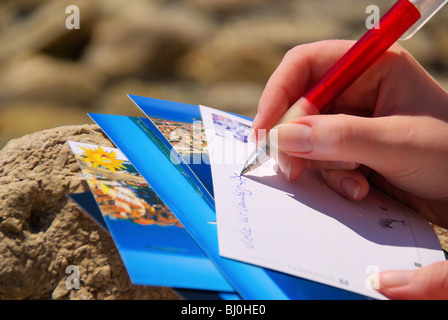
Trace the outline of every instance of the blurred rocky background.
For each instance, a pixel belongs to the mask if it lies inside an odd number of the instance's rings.
[[[368,16],[365,11],[368,5],[376,3],[384,13],[394,1],[382,0],[137,0],[1,0],[0,5],[0,149],[11,139],[29,133],[58,126],[92,123],[86,113],[93,112],[129,115],[142,115],[127,97],[128,93],[196,104],[202,104],[251,116],[255,115],[258,100],[266,82],[288,49],[303,43],[333,38],[356,39],[366,31],[365,22]],[[446,8],[412,39],[403,43],[428,71],[447,88],[448,82],[448,13]],[[65,23],[70,14],[65,9],[72,4],[78,6],[80,13],[80,29],[67,29]]]
[[[383,14],[395,0],[91,0],[0,0],[0,286],[0,299],[177,299],[177,293],[168,288],[134,286],[130,283],[112,239],[80,211],[75,203],[67,199],[67,194],[89,191],[65,140],[72,140],[104,145],[111,144],[96,125],[92,125],[87,112],[143,116],[126,95],[133,94],[209,106],[250,116],[255,116],[258,100],[266,82],[287,51],[296,45],[326,39],[358,39],[366,30],[366,6],[377,4]],[[444,87],[448,88],[448,16],[446,7],[417,35],[403,44]],[[82,289],[68,291],[65,270],[69,264],[78,265],[81,271]],[[66,29],[66,19],[71,15],[65,11],[69,5],[76,5],[80,11],[80,29]],[[436,229],[444,249],[448,248],[448,230]]]

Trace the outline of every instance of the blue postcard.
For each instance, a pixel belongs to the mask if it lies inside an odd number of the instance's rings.
[[[366,297],[358,294],[273,270],[235,260],[222,257],[219,252],[216,221],[216,215],[210,164],[207,159],[206,141],[198,139],[186,143],[181,133],[190,130],[200,130],[201,114],[199,106],[142,97],[129,96],[148,117],[144,118],[98,114],[89,114],[118,148],[123,152],[136,169],[154,189],[160,198],[170,209],[214,265],[218,268],[228,282],[242,299],[366,299]],[[191,129],[184,125],[178,126],[181,130],[175,133],[175,126],[166,131],[166,126],[173,125],[169,122],[190,123]],[[184,142],[175,148],[175,143]]]
[[[101,224],[103,218],[104,223],[103,228],[107,228],[114,240],[133,283],[141,285],[166,286],[180,288],[234,292],[232,288],[221,274],[190,236],[183,226],[157,194],[124,155],[117,149],[69,141],[70,146],[82,170],[97,205],[101,212],[102,218],[96,215],[95,220]]]

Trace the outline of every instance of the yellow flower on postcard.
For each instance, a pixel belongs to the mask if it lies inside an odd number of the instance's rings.
[[[122,170],[126,168],[122,165],[123,161],[117,159],[116,153],[113,151],[109,152],[105,151],[102,147],[98,147],[97,149],[93,149],[80,147],[84,152],[85,159],[84,157],[83,162],[91,162],[94,168],[100,166],[110,170],[114,172],[117,170]]]

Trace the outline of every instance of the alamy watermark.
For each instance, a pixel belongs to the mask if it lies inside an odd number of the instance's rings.
[[[365,25],[367,29],[379,29],[380,27],[380,10],[378,6],[376,5],[368,5],[366,9],[365,13],[369,15],[365,21]]]
[[[66,7],[65,13],[70,15],[66,18],[65,25],[67,29],[80,29],[80,10],[78,6],[74,5],[70,5]],[[380,27],[379,20],[380,22],[380,8],[376,5],[368,5],[366,8],[365,13],[369,15],[366,20],[365,23],[367,29],[373,29],[371,28],[379,29]]]
[[[66,28],[70,30],[71,29],[80,29],[80,11],[78,6],[74,5],[70,5],[66,7],[65,13],[70,14],[66,19],[65,24]]]
[[[71,290],[74,289],[80,289],[80,272],[78,267],[74,265],[68,265],[65,271],[66,274],[71,274],[67,277],[66,281],[66,285],[67,289]]]
[[[243,166],[246,161],[248,156],[257,148],[262,156],[267,155],[275,158],[277,150],[274,146],[278,146],[277,135],[271,133],[277,129],[271,130],[269,136],[266,130],[262,129],[257,131],[258,138],[257,143],[249,141],[249,137],[250,127],[237,121],[228,119],[220,116],[219,119],[214,119],[214,127],[206,129],[203,126],[201,121],[194,121],[191,126],[179,127],[171,131],[159,128],[164,134],[171,146],[169,158],[171,162],[177,165],[182,162],[189,164],[210,164],[210,158],[214,159],[214,164],[238,164]],[[220,139],[220,143],[216,142]]]

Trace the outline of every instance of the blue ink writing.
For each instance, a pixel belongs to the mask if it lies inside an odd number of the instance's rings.
[[[238,230],[242,235],[240,240],[246,248],[253,249],[254,247],[254,239],[252,235],[252,231],[249,225],[249,212],[246,201],[248,197],[252,195],[251,191],[247,189],[246,183],[248,179],[243,177],[236,173],[232,174],[229,179],[235,184],[235,188],[232,192],[238,199],[234,207],[236,208],[238,213],[235,217],[242,225]]]

